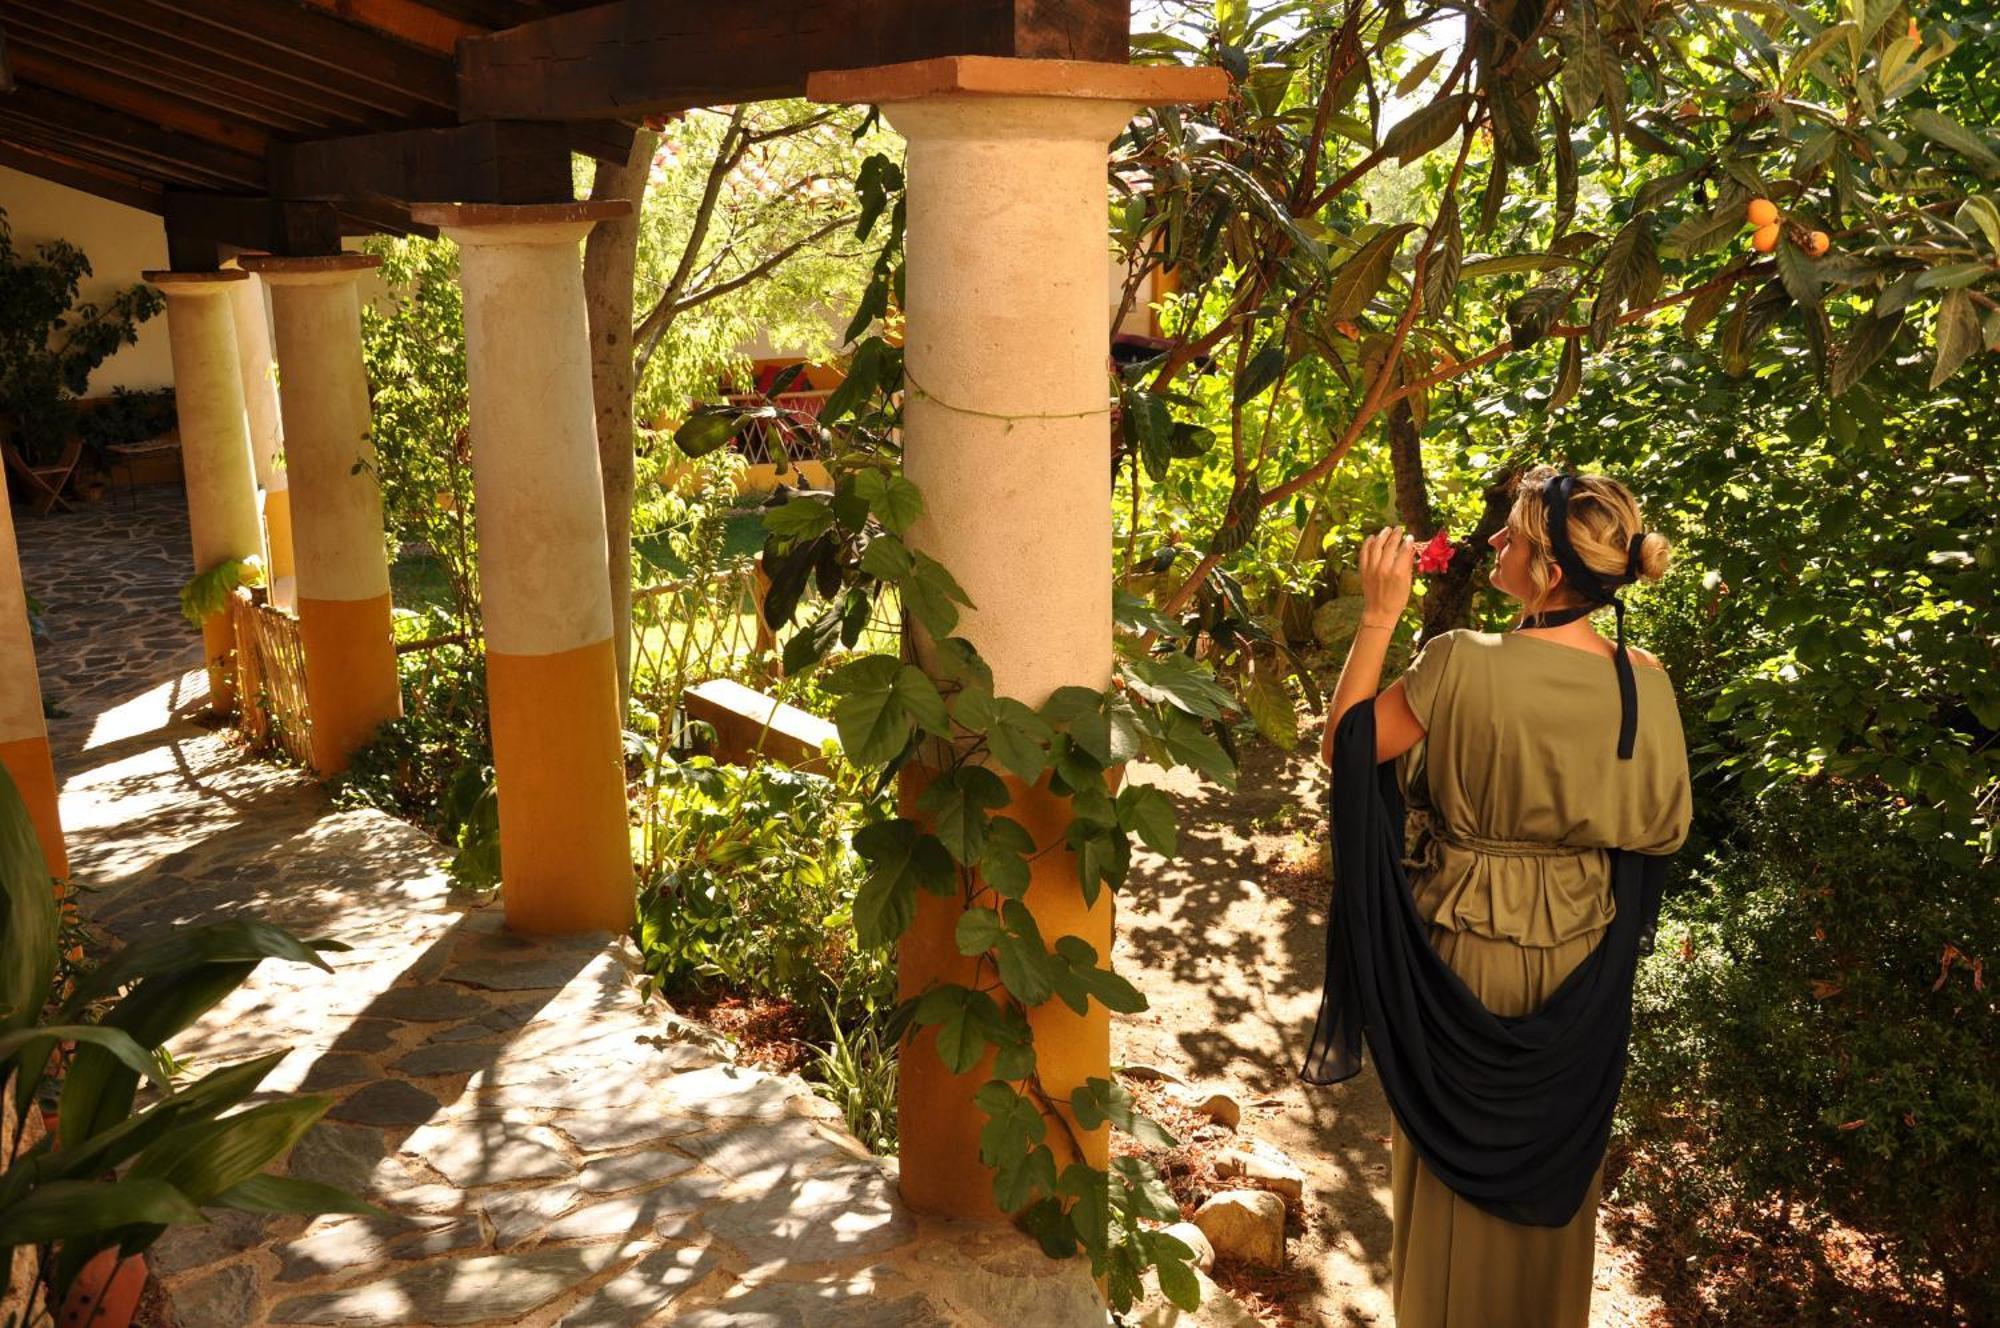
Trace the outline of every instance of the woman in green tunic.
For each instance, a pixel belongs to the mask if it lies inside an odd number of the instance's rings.
[[[1409,600],[1413,545],[1398,527],[1371,536],[1361,552],[1364,612],[1330,708],[1321,758],[1331,761],[1334,726],[1351,705],[1374,698],[1377,761],[1395,761],[1407,808],[1404,869],[1434,950],[1488,1010],[1499,1017],[1533,1014],[1605,937],[1614,913],[1609,849],[1671,854],[1686,838],[1691,812],[1687,759],[1671,681],[1652,656],[1632,649],[1637,729],[1621,736],[1624,707],[1614,647],[1590,626],[1591,598],[1572,590],[1551,541],[1550,513],[1562,510],[1572,553],[1608,583],[1659,579],[1669,560],[1665,537],[1645,531],[1636,502],[1622,484],[1601,475],[1567,479],[1565,504],[1551,505],[1543,491],[1560,473],[1544,466],[1523,476],[1506,526],[1490,540],[1498,555],[1490,583],[1522,603],[1522,625],[1508,632],[1449,631],[1427,641],[1404,675],[1377,696],[1387,643]],[[1580,1328],[1588,1322],[1601,1161],[1583,1203],[1566,1226],[1536,1226],[1508,1221],[1452,1191],[1417,1157],[1398,1119],[1392,1126],[1393,1296],[1398,1328]],[[1630,759],[1620,759],[1619,737],[1630,736]]]

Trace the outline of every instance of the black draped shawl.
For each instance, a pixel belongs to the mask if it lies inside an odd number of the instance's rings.
[[[1517,1223],[1564,1226],[1577,1214],[1606,1147],[1625,1068],[1635,970],[1640,956],[1650,951],[1668,857],[1610,850],[1615,915],[1603,940],[1535,1013],[1517,1018],[1493,1015],[1434,950],[1403,867],[1405,809],[1393,762],[1377,764],[1374,703],[1353,705],[1337,724],[1328,794],[1335,878],[1329,908],[1323,999],[1300,1077],[1314,1084],[1338,1083],[1359,1072],[1364,1031],[1389,1103],[1416,1153],[1447,1186],[1482,1209]]]

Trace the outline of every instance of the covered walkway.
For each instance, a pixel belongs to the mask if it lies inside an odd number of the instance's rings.
[[[171,1231],[152,1256],[183,1326],[275,1325],[674,1325],[1050,1328],[1103,1323],[1084,1260],[1051,1261],[1012,1230],[915,1217],[897,1196],[892,1165],[869,1157],[803,1082],[731,1065],[725,1048],[633,987],[628,941],[602,933],[528,941],[502,931],[499,907],[473,909],[448,896],[441,846],[416,829],[374,810],[336,811],[309,776],[244,755],[233,731],[197,723],[208,707],[201,638],[178,616],[189,536],[179,493],[152,492],[134,510],[112,504],[17,526],[25,583],[42,605],[49,638],[38,652],[71,862],[89,917],[114,937],[159,934],[172,926],[242,913],[351,945],[329,973],[271,962],[171,1047],[196,1072],[283,1046],[291,1050],[266,1087],[331,1093],[337,1105],[291,1154],[291,1173],[354,1188],[394,1214],[394,1220],[274,1218],[224,1213],[208,1226]]]

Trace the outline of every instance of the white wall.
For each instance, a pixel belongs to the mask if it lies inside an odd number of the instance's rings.
[[[80,247],[90,261],[94,273],[82,284],[79,300],[97,300],[141,281],[141,271],[168,267],[164,227],[160,217],[6,168],[0,168],[0,208],[5,210],[17,253],[31,253],[39,241],[61,238]],[[164,312],[141,326],[137,344],[122,348],[102,364],[91,379],[88,395],[108,394],[116,387],[147,389],[172,385],[172,374]]]

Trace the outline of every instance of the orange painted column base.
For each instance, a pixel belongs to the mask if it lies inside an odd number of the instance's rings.
[[[311,720],[313,766],[322,777],[330,777],[345,769],[351,754],[369,741],[379,726],[402,715],[389,593],[352,601],[300,598],[297,605],[301,644],[306,662],[306,691]]]
[[[49,744],[45,735],[0,742],[0,763],[12,778],[23,799],[52,876],[63,879],[69,877],[69,867],[59,819],[58,792]]]
[[[264,517],[266,540],[269,553],[269,580],[274,585],[278,580],[295,576],[290,495],[288,488],[266,490],[264,497]]]
[[[988,1117],[973,1101],[977,1089],[991,1077],[991,1052],[972,1071],[953,1075],[937,1056],[935,1028],[921,1028],[911,1038],[899,1062],[899,1188],[908,1203],[926,1213],[962,1219],[995,1220],[1004,1217],[992,1197],[992,1171],[979,1160],[979,1135]],[[1055,845],[1033,861],[1025,900],[1047,945],[1066,934],[1081,937],[1108,963],[1114,930],[1114,897],[1108,888],[1086,909],[1077,879],[1075,857],[1062,843],[1071,817],[1068,798],[1049,792],[1046,777],[1033,787],[1002,773],[1012,801],[999,812],[1021,823],[1038,846]],[[1093,1000],[1082,1017],[1054,999],[1028,1011],[1041,1081],[1068,1127],[1051,1119],[1045,1141],[1054,1151],[1058,1172],[1075,1158],[1067,1143],[1072,1130],[1081,1138],[1086,1161],[1100,1169],[1108,1163],[1107,1129],[1077,1130],[1068,1102],[1070,1091],[1092,1077],[1110,1078],[1110,1012]],[[962,901],[919,890],[914,921],[899,945],[899,998],[908,999],[939,983],[973,984],[976,960],[959,954],[954,933],[963,910]],[[911,765],[899,776],[899,814],[917,820],[916,801],[933,772]]]
[[[214,714],[225,715],[233,711],[236,704],[236,693],[232,655],[235,649],[234,629],[230,612],[226,609],[209,615],[202,621],[202,633],[209,688],[210,708]]]
[[[570,933],[599,930],[625,931],[633,924],[636,904],[613,644],[607,640],[551,655],[511,655],[489,650],[486,667],[499,804],[502,892],[508,929],[527,933]]]

